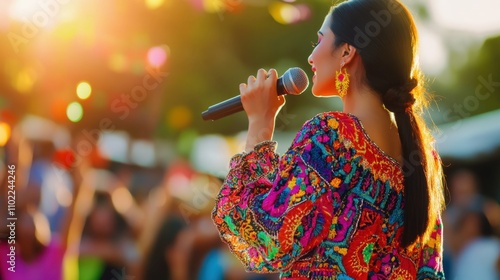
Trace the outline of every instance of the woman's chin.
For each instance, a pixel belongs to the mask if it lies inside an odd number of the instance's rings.
[[[312,92],[313,96],[318,97],[326,98],[327,97],[331,97],[335,96],[335,93],[328,91],[321,91],[315,90],[313,87]]]

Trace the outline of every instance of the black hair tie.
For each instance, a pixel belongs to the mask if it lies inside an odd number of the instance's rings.
[[[405,112],[412,107],[416,100],[415,99],[411,91],[417,86],[418,82],[415,78],[411,78],[405,85],[397,87],[390,88],[384,95],[383,93],[382,99],[383,103],[388,110],[392,112],[397,113]]]

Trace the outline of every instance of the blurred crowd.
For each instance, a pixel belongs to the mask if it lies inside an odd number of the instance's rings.
[[[146,168],[105,160],[94,146],[86,157],[76,158],[71,150],[58,149],[52,141],[28,139],[19,135],[11,138],[2,149],[0,218],[7,223],[9,200],[15,200],[15,229],[13,234],[7,226],[0,227],[0,280],[21,279],[78,279],[82,280],[163,279],[183,280],[188,279],[279,279],[277,274],[247,274],[241,264],[221,241],[209,215],[222,179],[195,171],[187,161],[179,158],[166,167]],[[444,244],[445,255],[444,262],[447,279],[499,279],[500,263],[500,242],[498,236],[500,225],[500,207],[494,199],[482,196],[477,178],[471,170],[461,169],[448,175],[449,200],[443,219],[445,227]],[[7,196],[9,189],[9,167],[15,166],[15,199]],[[11,246],[15,247],[15,272],[9,271],[11,250]],[[8,243],[14,233],[15,244]]]
[[[0,150],[2,160],[0,164],[0,218],[3,222],[0,228],[0,280],[73,279],[87,280],[194,279],[278,279],[278,274],[257,275],[245,272],[241,264],[221,241],[210,217],[221,179],[194,170],[189,162],[181,157],[177,158],[167,167],[143,167],[132,164],[111,161],[100,155],[98,147],[92,147],[85,157],[79,157],[72,149],[58,149],[51,140],[34,140],[15,133]],[[13,233],[6,225],[15,217]],[[10,184],[8,175],[15,175],[15,181]],[[15,215],[11,216],[8,210],[12,210]],[[13,245],[15,253],[10,253]],[[77,138],[72,145],[78,144]],[[8,204],[16,206],[8,208]]]
[[[500,279],[500,205],[492,198],[488,198],[481,194],[479,180],[471,169],[459,169],[450,173],[448,177],[449,201],[443,216],[444,232],[444,263],[445,273],[448,279]]]

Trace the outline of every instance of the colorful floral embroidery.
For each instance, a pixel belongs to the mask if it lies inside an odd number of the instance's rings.
[[[275,153],[275,142],[265,142],[256,146],[253,152],[235,155],[230,164],[231,169],[219,194],[212,215],[213,220],[220,232],[221,237],[249,271],[262,272],[281,272],[281,279],[442,279],[442,228],[440,220],[436,222],[435,230],[425,244],[418,244],[411,250],[399,248],[399,242],[403,227],[404,194],[402,170],[398,162],[384,154],[368,137],[358,119],[348,114],[336,112],[320,114],[306,123],[296,136],[289,150],[281,157]]]

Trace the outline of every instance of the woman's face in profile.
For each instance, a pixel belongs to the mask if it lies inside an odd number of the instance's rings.
[[[313,95],[319,97],[326,97],[338,95],[335,86],[335,73],[340,70],[340,56],[338,53],[341,48],[335,48],[334,45],[335,36],[330,28],[331,15],[329,14],[325,19],[318,33],[318,41],[313,51],[309,57],[309,62],[311,65],[314,73],[312,91]]]

